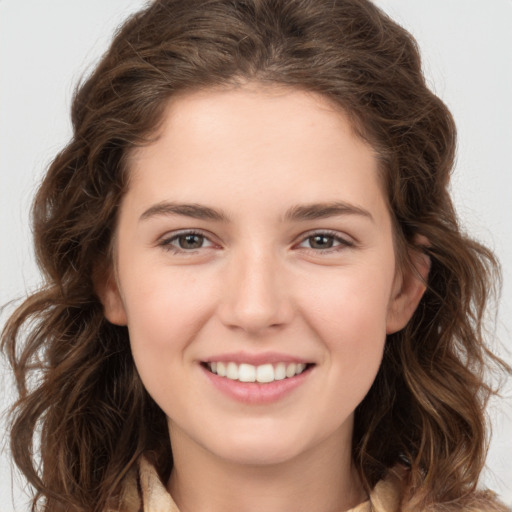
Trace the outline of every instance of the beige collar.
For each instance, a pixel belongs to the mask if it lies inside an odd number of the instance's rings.
[[[134,472],[128,476],[124,490],[122,512],[180,512],[177,506],[161,481],[155,469],[145,457],[140,457],[138,464],[138,474]],[[347,512],[399,512],[399,478],[391,471],[388,476],[377,484],[370,495],[370,499]]]

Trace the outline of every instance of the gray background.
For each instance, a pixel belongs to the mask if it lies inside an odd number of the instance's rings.
[[[129,14],[144,4],[141,0],[0,0],[0,305],[37,287],[39,276],[34,264],[28,215],[32,196],[45,168],[70,135],[69,106],[74,85],[104,51],[116,26]],[[493,248],[503,263],[504,286],[496,334],[506,348],[511,351],[512,252],[512,0],[376,0],[377,4],[415,35],[422,50],[425,70],[430,85],[452,110],[459,128],[458,160],[452,186],[454,198],[462,221],[470,233]],[[490,414],[493,424],[493,438],[482,483],[496,490],[512,506],[512,390],[509,382],[505,399],[491,403]],[[10,467],[8,452],[0,453],[0,512],[28,511],[22,480]],[[0,409],[4,410],[12,400],[13,390],[10,376],[0,362]],[[5,423],[0,418],[0,449],[6,445]],[[10,308],[6,308],[0,319],[2,324]],[[501,353],[511,362],[511,356],[501,348]]]

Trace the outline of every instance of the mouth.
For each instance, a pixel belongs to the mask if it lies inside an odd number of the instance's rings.
[[[311,363],[277,362],[278,363],[267,363],[259,365],[254,365],[246,363],[238,363],[231,361],[216,361],[214,362],[205,362],[201,363],[204,368],[210,372],[220,377],[244,383],[253,383],[268,384],[277,381],[282,381],[293,378],[309,370],[315,364]]]

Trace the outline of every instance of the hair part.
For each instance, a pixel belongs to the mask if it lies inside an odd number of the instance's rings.
[[[94,72],[76,90],[72,108],[73,137],[50,166],[35,200],[32,214],[37,261],[47,283],[16,310],[3,330],[2,343],[16,377],[20,397],[14,406],[10,440],[14,460],[36,491],[31,510],[101,511],[118,499],[122,480],[141,453],[150,453],[161,476],[167,479],[173,464],[165,415],[144,389],[131,356],[127,329],[107,322],[93,284],[112,265],[112,246],[118,210],[129,182],[129,156],[134,149],[152,141],[169,101],[184,92],[253,82],[298,88],[319,94],[347,113],[357,134],[376,151],[395,228],[396,241],[403,264],[408,264],[407,248],[425,251],[432,261],[427,290],[408,327],[387,338],[382,366],[370,391],[356,411],[352,456],[368,491],[397,462],[409,467],[403,497],[409,509],[435,503],[452,503],[454,510],[463,510],[474,493],[486,451],[485,405],[493,390],[486,379],[489,368],[511,370],[485,346],[482,321],[487,301],[500,274],[493,253],[462,233],[447,189],[455,155],[456,129],[447,107],[426,87],[417,46],[412,36],[367,0],[156,0],[123,24]],[[40,466],[33,446],[40,433]],[[417,247],[418,236],[429,241],[427,247]]]

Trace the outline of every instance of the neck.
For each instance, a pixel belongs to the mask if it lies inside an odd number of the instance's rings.
[[[245,464],[219,458],[193,442],[182,432],[174,428],[171,435],[173,450],[174,467],[167,487],[181,512],[260,512],[264,510],[268,512],[310,511],[321,512],[342,512],[352,508],[367,498],[351,459],[350,443],[340,443],[339,436],[324,442],[290,460],[273,464]]]

